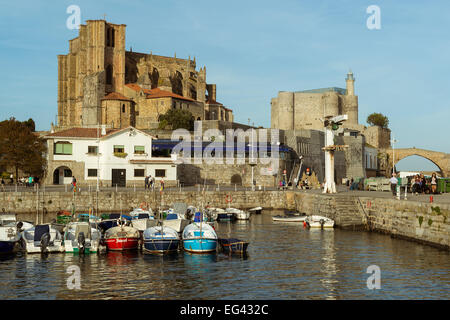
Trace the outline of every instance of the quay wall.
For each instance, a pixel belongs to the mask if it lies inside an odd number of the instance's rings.
[[[277,210],[286,209],[325,216],[334,219],[337,227],[355,230],[365,230],[387,234],[395,237],[407,239],[450,250],[450,204],[437,204],[388,198],[366,197],[359,197],[354,195],[338,194],[333,195],[307,192],[277,191],[180,191],[171,190],[162,193],[149,191],[125,192],[103,191],[98,194],[98,206],[99,212],[127,212],[145,202],[154,209],[171,205],[175,202],[185,202],[196,206],[207,205],[215,207],[227,207],[226,196],[230,195],[232,199],[232,206],[243,209],[260,206],[267,210]],[[93,192],[79,192],[74,195],[69,192],[49,192],[36,194],[35,192],[2,192],[0,196],[0,211],[17,213],[20,219],[35,223],[39,206],[39,222],[49,222],[56,217],[57,212],[63,210],[71,211],[74,202],[77,212],[88,212],[89,208],[97,208],[97,194]]]

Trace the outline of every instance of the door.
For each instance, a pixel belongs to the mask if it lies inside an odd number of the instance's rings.
[[[117,184],[118,187],[125,187],[126,185],[126,169],[112,169],[112,185],[114,188]]]
[[[53,184],[55,185],[59,185],[59,169],[56,169],[53,174]]]

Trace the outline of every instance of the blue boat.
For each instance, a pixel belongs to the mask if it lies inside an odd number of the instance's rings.
[[[217,244],[218,238],[214,228],[207,223],[203,222],[195,222],[186,226],[182,234],[183,244],[184,250],[193,253],[208,253],[215,252],[217,248]]]
[[[172,228],[168,227],[159,226],[155,226],[149,228],[145,230],[143,234],[144,244],[144,251],[147,251],[151,253],[163,253],[161,254],[176,252],[178,249],[180,240],[178,232]]]

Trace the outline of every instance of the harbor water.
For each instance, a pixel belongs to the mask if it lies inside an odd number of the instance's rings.
[[[182,252],[165,256],[146,254],[139,251],[129,252],[108,252],[99,254],[81,255],[59,253],[46,255],[18,253],[0,257],[0,299],[222,299],[281,299],[285,300],[302,299],[450,299],[450,254],[446,251],[376,233],[347,231],[338,229],[326,230],[304,229],[301,223],[273,222],[269,212],[258,215],[252,215],[250,221],[224,222],[216,224],[216,231],[220,238],[232,237],[242,239],[250,243],[247,256],[229,256],[222,253],[201,255]],[[369,267],[374,265],[380,268],[380,289],[369,289],[367,283],[372,274],[367,272]],[[80,289],[68,286],[68,279],[73,275],[70,266],[80,267]]]

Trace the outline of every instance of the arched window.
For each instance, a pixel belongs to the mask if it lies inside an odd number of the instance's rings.
[[[110,65],[109,64],[106,68],[106,84],[108,85],[112,85],[113,71],[113,67]]]

